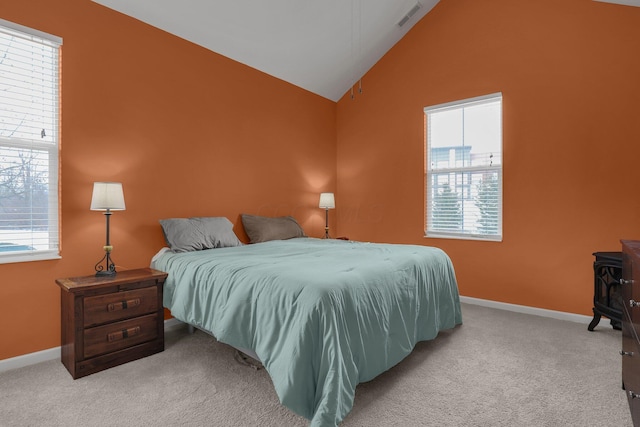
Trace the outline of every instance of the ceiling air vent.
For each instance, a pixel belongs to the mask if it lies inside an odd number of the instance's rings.
[[[398,26],[401,27],[421,8],[421,5],[418,1],[407,14],[398,22]]]

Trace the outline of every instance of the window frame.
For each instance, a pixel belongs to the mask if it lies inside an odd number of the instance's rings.
[[[55,49],[52,61],[53,82],[52,93],[53,98],[52,102],[53,108],[51,136],[52,141],[40,141],[35,138],[28,139],[22,138],[0,137],[0,148],[5,147],[9,149],[21,149],[44,152],[48,152],[47,179],[48,203],[47,213],[48,249],[29,249],[13,251],[0,252],[0,264],[33,261],[60,259],[60,191],[59,187],[60,177],[60,133],[61,65],[61,56],[62,38],[31,28],[5,20],[0,19],[0,31],[11,36],[20,38],[28,42],[42,45]],[[34,240],[32,228],[30,240]]]
[[[502,93],[498,92],[490,94],[424,107],[424,124],[425,150],[424,155],[425,165],[424,186],[425,204],[424,221],[424,238],[438,238],[487,241],[501,242],[503,238],[503,171],[504,167],[503,156],[504,151],[503,136],[503,113],[504,105]],[[443,168],[432,168],[430,158],[433,154],[431,148],[429,114],[460,109],[468,107],[491,103],[499,100],[500,111],[499,116],[499,130],[500,160],[499,164],[479,165],[459,166]],[[498,193],[497,198],[498,209],[497,220],[497,234],[494,234],[436,229],[432,228],[432,215],[434,199],[430,194],[432,193],[431,185],[433,174],[453,174],[458,175],[469,174],[468,180],[471,175],[480,173],[491,174],[497,174]],[[458,197],[459,202],[472,201],[472,198]],[[471,183],[457,184],[471,188]],[[466,217],[462,212],[462,222]]]

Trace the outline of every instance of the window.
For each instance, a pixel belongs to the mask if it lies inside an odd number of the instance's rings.
[[[0,19],[0,263],[59,258],[58,185],[59,50],[62,39]]]
[[[426,237],[459,238],[502,241],[502,95],[499,93],[425,108],[426,123]]]

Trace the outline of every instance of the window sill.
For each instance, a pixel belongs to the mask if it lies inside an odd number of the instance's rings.
[[[489,236],[467,235],[459,235],[430,233],[425,235],[424,234],[424,238],[445,239],[465,240],[476,241],[495,242],[499,243],[503,241],[502,236]]]
[[[4,254],[0,255],[0,264],[15,263],[36,261],[40,261],[61,259],[61,257],[57,251],[42,251],[28,254],[23,253],[9,254]]]

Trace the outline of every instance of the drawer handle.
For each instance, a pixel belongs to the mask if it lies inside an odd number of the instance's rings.
[[[632,280],[622,279],[622,277],[619,281],[619,284],[624,285],[633,284],[634,281]]]
[[[141,300],[140,298],[137,298],[129,300],[124,300],[120,302],[108,304],[108,311],[111,312],[135,307],[140,305],[141,304]]]
[[[640,306],[640,302],[634,301],[636,300],[631,299],[630,301],[629,299],[629,306],[632,308],[639,306]]]
[[[632,357],[634,354],[634,352],[626,351],[622,350],[618,353],[622,356],[628,356]]]
[[[134,327],[111,333],[108,334],[108,341],[111,342],[128,338],[135,336],[140,333],[140,326]]]
[[[640,398],[640,394],[638,394],[632,391],[628,391],[628,394],[631,399],[633,399]]]

